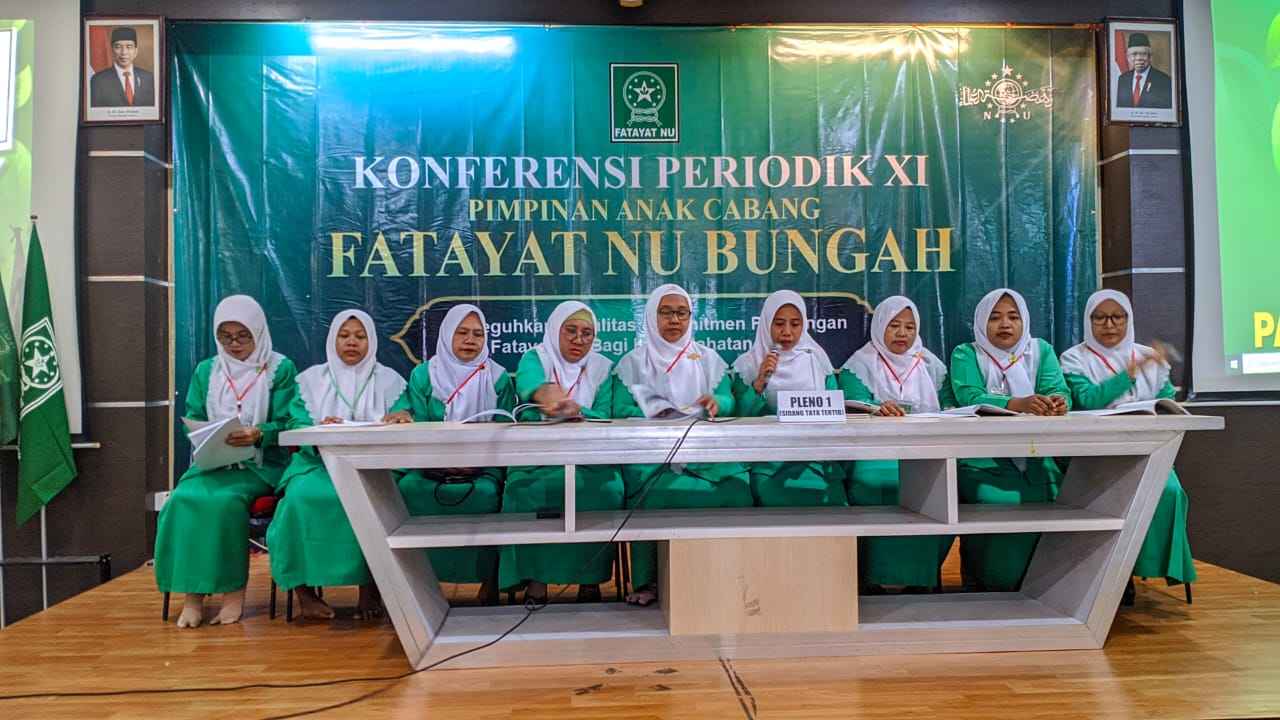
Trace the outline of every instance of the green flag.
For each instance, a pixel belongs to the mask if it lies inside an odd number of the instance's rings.
[[[17,506],[17,521],[20,526],[33,516],[76,477],[77,473],[72,455],[68,420],[65,405],[60,366],[58,361],[46,270],[37,231],[33,224],[26,268],[21,345],[18,353],[21,373],[21,401],[19,455],[19,482]]]
[[[0,443],[11,443],[18,437],[18,429],[20,402],[20,387],[19,383],[17,349],[8,308],[7,294],[0,280]]]

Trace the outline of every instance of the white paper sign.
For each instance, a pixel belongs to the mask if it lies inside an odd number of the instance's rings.
[[[779,391],[777,395],[777,416],[781,422],[844,422],[846,414],[843,392],[838,390],[824,390],[822,391]]]

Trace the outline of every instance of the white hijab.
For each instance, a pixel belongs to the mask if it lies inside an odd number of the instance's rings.
[[[766,299],[760,313],[754,342],[751,348],[736,359],[734,369],[744,382],[751,384],[757,379],[761,365],[776,346],[772,339],[771,328],[775,315],[782,307],[790,305],[798,309],[802,320],[802,335],[792,350],[779,351],[778,364],[766,387],[765,393],[770,406],[776,407],[777,392],[781,390],[821,390],[825,388],[825,378],[834,371],[828,356],[809,333],[807,311],[803,298],[795,291],[781,290],[770,294]]]
[[[878,304],[873,314],[870,340],[849,358],[843,367],[855,374],[879,401],[889,400],[910,404],[913,412],[935,412],[941,409],[938,393],[947,373],[947,366],[922,344],[918,331],[914,344],[903,354],[893,353],[884,342],[886,332],[893,319],[905,309],[911,309],[919,332],[920,316],[917,306],[905,296],[892,296]]]
[[[209,379],[206,398],[206,411],[208,420],[220,420],[236,416],[246,425],[259,426],[267,420],[274,375],[283,357],[272,350],[272,340],[263,310],[254,299],[246,295],[232,295],[222,300],[215,309],[213,327],[217,352]],[[244,360],[238,360],[229,354],[217,339],[218,328],[225,322],[237,322],[245,326],[253,336],[255,350]]]
[[[977,305],[974,316],[974,332],[978,364],[986,379],[988,392],[1016,397],[1025,397],[1035,394],[1035,379],[1038,373],[1039,357],[1039,344],[1030,332],[1031,321],[1025,300],[1022,295],[1012,289],[1002,288],[989,292]],[[1023,333],[1010,350],[1003,350],[993,345],[986,333],[987,321],[996,304],[1006,294],[1014,300],[1022,320]]]
[[[452,307],[446,314],[440,327],[435,354],[427,363],[432,387],[432,395],[445,405],[445,420],[464,421],[481,412],[497,409],[496,383],[506,370],[489,358],[488,327],[484,313],[473,304],[460,304]],[[484,329],[485,337],[480,353],[469,362],[463,362],[455,355],[452,347],[454,334],[461,323],[472,313],[477,315]]]
[[[1154,354],[1153,348],[1135,343],[1134,317],[1131,302],[1124,294],[1113,290],[1101,290],[1092,294],[1086,303],[1083,320],[1085,341],[1067,350],[1061,357],[1063,372],[1085,376],[1095,383],[1100,383],[1125,370],[1131,359],[1140,359]],[[1091,318],[1092,314],[1100,304],[1107,300],[1113,300],[1122,306],[1128,316],[1127,332],[1121,342],[1111,348],[1106,347],[1094,336]],[[1159,392],[1169,380],[1170,368],[1165,362],[1144,364],[1139,368],[1133,389],[1115,400],[1108,406],[1114,406],[1123,402],[1154,399]]]
[[[313,420],[318,423],[328,416],[356,422],[376,422],[381,420],[403,393],[407,382],[396,372],[376,361],[378,344],[375,324],[369,315],[357,309],[349,309],[337,313],[331,322],[326,342],[326,363],[313,366],[298,376],[299,391]],[[337,354],[336,343],[340,328],[348,320],[353,318],[361,322],[368,337],[368,353],[355,365],[349,365]]]
[[[723,378],[728,366],[714,350],[693,340],[693,319],[684,335],[673,344],[662,338],[658,325],[657,311],[662,299],[670,294],[684,297],[693,311],[692,299],[684,289],[674,284],[665,284],[654,290],[647,300],[644,312],[645,340],[618,362],[617,372],[647,417],[654,417],[665,410],[674,409],[682,413],[693,414],[698,410],[693,406],[699,397],[711,393]]]
[[[568,362],[561,353],[559,335],[564,322],[573,315],[584,311],[590,315],[592,326],[597,326],[597,319],[590,307],[579,301],[567,301],[561,303],[554,309],[545,326],[542,344],[534,348],[541,362],[546,382],[557,384],[568,393],[570,397],[582,407],[589,408],[593,403],[600,384],[607,378],[612,366],[612,361],[592,349],[578,362]]]

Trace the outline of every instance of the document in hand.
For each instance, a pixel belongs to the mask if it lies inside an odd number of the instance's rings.
[[[223,420],[206,422],[183,419],[189,430],[188,437],[193,447],[192,464],[203,470],[210,470],[250,460],[255,456],[256,450],[253,446],[239,447],[229,445],[225,442],[229,435],[244,428],[237,417],[232,417]]]
[[[1097,416],[1126,415],[1142,414],[1149,415],[1187,415],[1191,414],[1177,402],[1168,398],[1162,398],[1153,400],[1135,401],[1120,404],[1115,407],[1097,410],[1072,411],[1071,415]]]

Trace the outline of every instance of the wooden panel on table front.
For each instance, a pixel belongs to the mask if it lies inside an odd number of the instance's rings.
[[[661,602],[671,635],[686,635],[853,631],[857,624],[857,554],[855,537],[742,538],[707,540],[674,540],[659,544]]]

